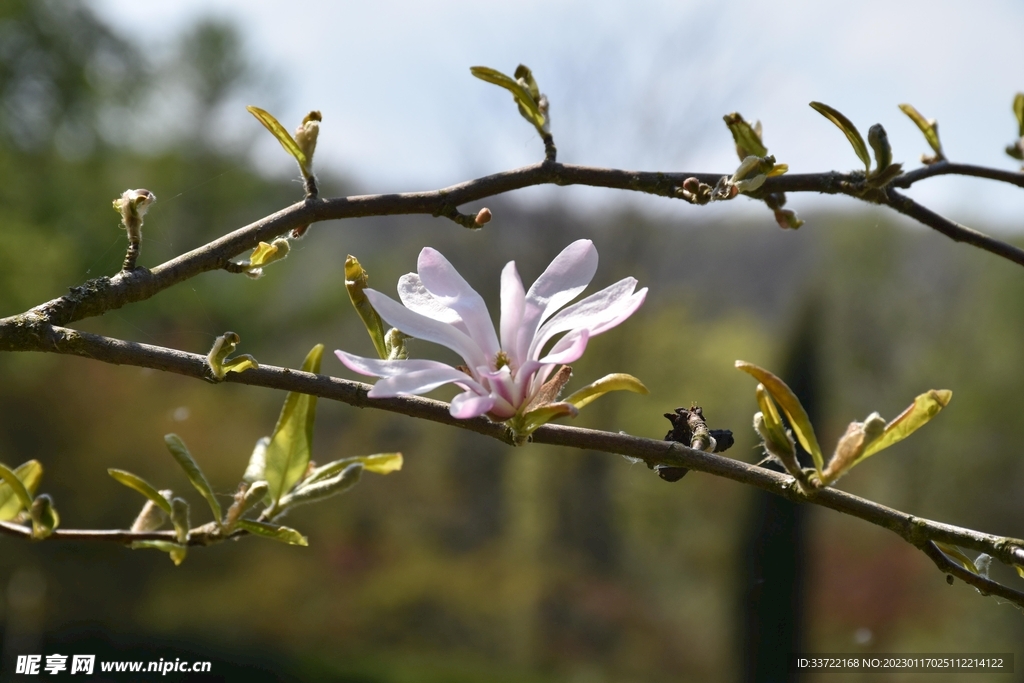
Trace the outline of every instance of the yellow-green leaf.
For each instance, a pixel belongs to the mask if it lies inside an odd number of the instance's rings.
[[[1023,578],[1024,578],[1024,568],[1020,565],[1014,565],[1014,567],[1019,575]]]
[[[575,417],[579,414],[577,407],[566,401],[548,403],[528,412],[523,415],[519,426],[515,427],[519,439],[524,438],[541,426],[555,419],[562,417]]]
[[[190,507],[187,501],[179,497],[176,497],[171,500],[171,512],[170,517],[176,532],[179,544],[184,544],[187,542],[190,529]]]
[[[735,367],[751,375],[765,386],[766,390],[782,410],[789,422],[793,432],[802,446],[813,458],[816,469],[820,473],[824,466],[824,458],[813,429],[805,410],[791,389],[779,378],[770,372],[753,364],[737,359]]]
[[[756,391],[756,398],[762,413],[765,429],[771,441],[771,452],[787,454],[793,450],[791,441],[787,435],[786,430],[775,404],[763,384],[758,384]]]
[[[340,459],[314,469],[304,481],[303,485],[326,479],[340,472],[350,465],[357,463],[363,464],[364,470],[378,474],[385,475],[402,469],[404,462],[402,453],[398,452],[382,453],[365,456],[357,456]]]
[[[624,390],[646,395],[650,392],[640,380],[626,373],[612,373],[578,390],[564,400],[564,402],[571,404],[578,409],[582,408],[608,392]]]
[[[274,116],[262,109],[250,105],[245,108],[264,125],[279,142],[285,150],[293,156],[298,163],[304,175],[309,175],[308,160],[298,144],[292,136],[279,122]]]
[[[876,163],[876,172],[879,173],[887,169],[892,163],[892,150],[884,127],[880,124],[874,124],[869,128],[868,135],[868,141],[875,155]]]
[[[923,134],[928,144],[936,154],[938,159],[944,158],[936,124],[928,120],[923,116],[910,104],[905,103],[898,105],[900,110],[904,112],[915,124]]]
[[[20,465],[13,471],[15,475],[23,485],[29,497],[33,496],[42,478],[43,470],[41,463],[36,460],[31,460]],[[15,518],[24,507],[22,500],[5,481],[0,480],[0,521],[8,521]]]
[[[110,476],[120,483],[142,494],[170,516],[171,512],[171,507],[169,502],[157,489],[140,477],[132,473],[126,471],[113,468],[107,470]]]
[[[24,483],[15,472],[4,465],[0,463],[0,477],[9,488],[18,504],[18,506],[12,518],[22,509],[31,510],[33,500]]]
[[[345,284],[352,304],[364,325],[378,354],[381,359],[388,359],[389,353],[386,342],[383,322],[365,294],[365,290],[368,285],[368,275],[355,256],[348,255],[345,262]]]
[[[476,77],[509,90],[520,108],[521,114],[526,118],[542,133],[545,122],[545,118],[536,101],[529,90],[512,78],[496,70],[486,67],[476,66],[471,68],[471,73]]]
[[[32,537],[35,539],[43,539],[51,535],[60,523],[60,518],[49,495],[44,494],[39,496],[32,502],[31,510],[32,528],[33,526]]]
[[[853,123],[840,112],[825,104],[818,102],[811,102],[810,106],[834,123],[846,136],[860,160],[864,163],[866,171],[869,171],[871,163],[867,148],[863,138]]]
[[[238,527],[244,529],[250,533],[293,545],[304,546],[308,546],[308,539],[295,529],[283,526],[269,524],[252,520],[240,519],[237,524]]]
[[[764,157],[769,153],[764,145],[758,132],[736,111],[723,117],[734,139],[740,160],[750,156]]]
[[[1024,93],[1017,93],[1014,99],[1013,106],[1013,110],[1019,125],[1019,133],[1020,137],[1024,138]]]
[[[932,419],[951,400],[952,392],[948,390],[931,390],[916,397],[912,405],[886,425],[884,432],[866,448],[858,462],[904,439]]]
[[[168,434],[164,436],[165,443],[172,455],[185,472],[187,477],[196,490],[202,495],[207,502],[217,524],[222,523],[222,512],[221,507],[207,479],[192,457],[183,441],[175,434]]]
[[[284,403],[280,416],[265,453],[264,479],[268,482],[271,501],[275,505],[305,474],[310,460],[317,401],[317,397],[296,392],[289,392]],[[319,373],[324,346],[318,343],[308,354],[302,366],[304,372]]]
[[[534,101],[539,101],[541,95],[538,84],[534,78],[530,69],[521,63],[514,73],[515,78],[517,82],[521,79],[526,85],[527,89]]]
[[[980,574],[978,569],[973,560],[956,546],[936,541],[935,545],[945,554],[950,556],[960,563],[963,567],[976,574]]]
[[[179,544],[167,541],[159,541],[152,540],[148,541],[137,541],[132,543],[130,547],[133,549],[154,549],[169,553],[170,558],[176,566],[180,565],[186,557],[187,553],[187,547]]]

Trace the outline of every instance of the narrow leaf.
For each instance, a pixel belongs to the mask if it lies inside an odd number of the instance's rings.
[[[774,402],[762,383],[757,385],[756,392],[756,398],[761,410],[765,431],[771,442],[771,452],[777,455],[782,454],[788,455],[793,451],[792,440],[786,435],[786,430]]]
[[[171,500],[171,513],[170,517],[176,532],[179,543],[183,544],[187,543],[189,531],[191,527],[190,520],[190,507],[187,501],[179,497],[176,497]]]
[[[827,105],[819,102],[811,102],[810,106],[827,118],[843,131],[857,155],[864,164],[866,171],[869,171],[871,163],[867,148],[863,138],[853,123],[848,120],[842,113]]]
[[[520,107],[520,112],[542,133],[545,122],[545,118],[529,90],[515,80],[496,70],[485,67],[471,67],[471,73],[476,77],[509,90]]]
[[[365,294],[365,290],[368,285],[368,275],[355,256],[348,255],[345,262],[345,285],[353,306],[367,331],[380,358],[389,359],[389,350],[386,342],[383,322]]]
[[[184,443],[176,434],[166,434],[164,439],[167,446],[172,455],[185,472],[190,482],[194,487],[207,501],[215,520],[219,525],[222,521],[222,512],[221,507],[207,479],[192,457]]]
[[[267,447],[270,441],[270,437],[262,437],[257,442],[252,453],[248,464],[243,476],[243,481],[251,484],[257,481],[265,480],[266,458],[266,453]]]
[[[250,105],[245,108],[258,119],[279,142],[285,150],[295,158],[304,174],[308,175],[308,159],[292,136],[279,122],[274,116],[262,109]]]
[[[563,401],[580,409],[607,393],[613,391],[619,391],[624,390],[646,395],[650,392],[640,380],[626,373],[612,373],[578,390]]]
[[[0,477],[10,489],[18,503],[18,508],[15,513],[15,516],[22,509],[31,510],[33,500],[25,485],[16,473],[3,464],[0,464]]]
[[[900,110],[904,112],[915,124],[923,134],[927,142],[937,156],[937,159],[944,159],[937,128],[934,122],[928,120],[917,111],[912,105],[904,103],[899,105]]]
[[[402,452],[395,453],[383,453],[365,456],[358,456],[340,459],[324,465],[313,470],[303,482],[303,486],[332,477],[354,463],[362,464],[365,470],[377,474],[385,475],[402,469],[403,463]]]
[[[154,549],[167,552],[176,566],[180,565],[186,557],[188,547],[167,541],[141,541],[133,542],[130,547],[133,549]]]
[[[748,156],[766,157],[769,152],[764,145],[758,132],[736,111],[723,117],[726,124],[733,136],[739,158],[742,160]]]
[[[59,526],[60,518],[54,506],[51,497],[45,494],[43,494],[35,498],[30,509],[33,530],[31,535],[35,539],[43,539],[51,535],[55,529]]]
[[[886,425],[884,432],[866,448],[858,462],[904,439],[932,419],[951,400],[952,392],[948,390],[931,390],[916,397],[912,405]]]
[[[751,375],[764,385],[766,390],[783,411],[787,418],[793,431],[801,445],[813,457],[817,472],[821,472],[824,466],[824,458],[809,419],[804,408],[790,388],[779,378],[770,372],[753,364],[737,360],[734,367]]]
[[[562,402],[548,403],[528,412],[523,415],[521,428],[517,430],[519,438],[524,438],[541,426],[555,419],[568,416],[573,418],[578,415],[578,409],[572,404],[564,401]]]
[[[331,477],[312,482],[304,482],[281,500],[279,507],[283,509],[302,504],[318,501],[346,491],[353,487],[359,480],[364,469],[362,463],[353,463],[340,472]]]
[[[15,468],[14,473],[23,485],[30,497],[34,495],[42,478],[43,470],[41,463],[36,460],[30,460]],[[15,518],[23,508],[23,502],[15,493],[11,486],[4,481],[0,480],[0,521],[8,521]]]
[[[290,391],[287,396],[274,432],[266,449],[264,479],[268,482],[271,501],[275,505],[305,474],[310,460],[317,401],[315,396]],[[319,373],[324,346],[318,343],[308,354],[302,366],[304,372]]]
[[[1024,93],[1017,93],[1014,99],[1013,106],[1013,110],[1018,122],[1019,128],[1019,136],[1024,138]]]
[[[980,574],[975,562],[960,549],[956,546],[936,541],[934,541],[935,545],[945,554],[953,558],[957,561],[965,568],[975,574]]]
[[[250,533],[293,545],[304,546],[308,546],[308,539],[299,532],[294,529],[288,527],[269,524],[252,520],[240,519],[237,525]]]
[[[869,128],[868,135],[868,141],[875,155],[876,165],[876,172],[880,173],[892,165],[892,150],[884,127],[880,124],[874,124]]]
[[[120,483],[142,494],[170,516],[171,513],[171,507],[169,502],[156,488],[140,477],[129,472],[113,468],[107,470],[109,475]]]
[[[514,73],[515,78],[517,82],[521,80],[525,83],[527,89],[534,101],[539,101],[541,96],[538,84],[534,78],[530,69],[521,63]]]

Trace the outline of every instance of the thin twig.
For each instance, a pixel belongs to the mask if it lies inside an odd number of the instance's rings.
[[[650,466],[683,467],[725,478],[762,489],[796,502],[811,503],[859,518],[894,532],[909,543],[927,552],[926,545],[933,540],[990,554],[1005,564],[1024,565],[1024,540],[993,535],[920,518],[832,488],[804,493],[791,476],[688,447],[680,443],[560,425],[545,425],[532,434],[533,442],[611,453],[641,459]],[[419,397],[369,398],[367,394],[371,385],[262,364],[259,368],[228,374],[224,381],[310,394],[355,406],[381,409],[472,431],[512,444],[514,440],[508,428],[483,417],[465,420],[452,417],[447,403]],[[210,381],[205,356],[46,325],[39,325],[29,333],[4,337],[0,328],[0,347],[8,350],[39,351],[77,355],[109,363],[152,368]],[[1007,589],[999,595],[1009,598],[1014,591]]]
[[[983,178],[1008,183],[1024,189],[1024,172],[1010,171],[968,164],[943,162],[926,165],[903,174],[892,182],[892,186],[905,189],[921,180],[942,175],[954,175]]]
[[[293,230],[303,231],[313,222],[371,216],[420,214],[449,217],[463,226],[470,217],[463,220],[455,207],[523,188],[546,184],[595,186],[678,198],[677,191],[688,177],[713,186],[723,174],[646,172],[588,167],[544,161],[534,165],[486,176],[434,191],[324,199],[309,198],[148,270],[140,269],[88,281],[65,295],[36,307],[26,314],[30,322],[38,319],[56,325],[65,325],[140,301],[202,273],[227,268],[231,258]],[[863,174],[830,172],[815,174],[790,174],[769,178],[751,198],[760,198],[778,192],[813,192],[847,195],[870,201],[879,201],[880,193],[865,195]],[[968,243],[1024,266],[1022,250],[939,216],[890,190],[890,201],[883,202],[958,241]]]

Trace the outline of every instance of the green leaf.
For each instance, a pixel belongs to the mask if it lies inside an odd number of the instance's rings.
[[[317,401],[317,397],[291,391],[287,396],[278,421],[265,452],[265,462],[264,479],[268,482],[271,501],[275,505],[305,474],[310,460]],[[302,366],[304,372],[319,373],[324,346],[318,343],[308,354]]]
[[[172,455],[184,471],[190,482],[194,487],[206,500],[218,525],[222,522],[222,512],[221,507],[207,479],[192,457],[184,443],[176,434],[167,434],[164,438],[166,444]]]
[[[179,543],[183,545],[187,543],[190,527],[190,507],[187,501],[179,497],[176,497],[171,500],[171,513],[170,517],[176,532]]]
[[[975,574],[980,574],[980,573],[974,561],[964,553],[961,549],[956,546],[936,541],[934,541],[935,545],[945,554],[953,558],[957,561],[965,568]]]
[[[187,547],[173,542],[165,541],[147,540],[149,541],[137,541],[132,543],[130,547],[133,549],[154,549],[167,552],[176,566],[180,565],[186,557],[187,553]]]
[[[545,118],[531,92],[517,81],[498,71],[487,67],[477,66],[471,68],[471,73],[476,77],[509,90],[520,107],[521,114],[535,126],[540,134],[544,133]]]
[[[43,493],[32,502],[31,510],[32,528],[33,526],[32,537],[35,539],[43,539],[51,535],[55,529],[59,526],[60,518],[54,506],[51,497]]]
[[[8,468],[6,465],[0,464],[0,477],[13,493],[14,498],[17,502],[18,506],[11,518],[17,515],[22,509],[31,510],[33,501],[32,496],[27,489],[24,483],[15,472]]]
[[[254,106],[246,106],[247,110],[256,117],[279,142],[286,151],[293,156],[298,163],[304,175],[309,175],[309,161],[293,137],[278,121],[274,116],[264,110]]]
[[[900,110],[904,112],[915,124],[923,134],[927,142],[935,153],[937,160],[945,159],[942,151],[936,123],[928,120],[917,111],[912,105],[904,103],[899,105]]]
[[[563,401],[580,409],[607,393],[613,391],[619,391],[624,390],[646,395],[650,392],[640,380],[626,373],[612,373],[580,389],[569,396]]]
[[[110,476],[120,483],[142,494],[170,516],[171,513],[171,507],[170,503],[156,488],[140,477],[129,472],[113,468],[107,470]]]
[[[537,103],[540,99],[541,95],[538,84],[534,78],[530,69],[521,63],[514,73],[515,79],[524,83],[533,100]]]
[[[769,152],[764,145],[758,132],[736,111],[723,117],[726,124],[732,134],[740,160],[750,156],[765,157]]]
[[[1023,578],[1024,578],[1024,568],[1020,565],[1013,565],[1019,575]]]
[[[23,501],[6,481],[0,481],[0,521],[8,521],[15,518],[24,507]],[[20,465],[13,471],[15,475],[22,484],[29,496],[33,496],[42,478],[43,470],[41,463],[36,460],[31,460]]]
[[[357,463],[362,464],[367,471],[382,475],[401,470],[404,463],[402,453],[394,452],[344,458],[324,465],[313,470],[303,482],[303,486],[332,477],[352,464]]]
[[[252,520],[242,519],[238,521],[238,527],[244,529],[250,533],[293,545],[304,546],[308,546],[308,539],[299,532],[294,529],[283,526],[269,524]]]
[[[386,341],[383,322],[365,294],[364,290],[368,285],[368,275],[355,256],[348,255],[344,264],[345,274],[345,283],[351,302],[368,333],[378,354],[381,359],[388,359],[389,353]]]
[[[869,128],[868,135],[868,141],[875,155],[876,163],[876,173],[880,173],[886,170],[892,163],[892,155],[891,146],[888,140],[887,134],[884,128],[881,124],[874,124]]]
[[[523,440],[539,427],[555,419],[562,417],[575,417],[579,414],[576,406],[566,401],[544,404],[524,414],[518,424],[513,426],[517,440]]]
[[[827,118],[843,131],[857,155],[864,164],[866,171],[870,171],[870,167],[871,163],[866,144],[856,127],[840,112],[825,104],[818,102],[811,102],[810,106]]]
[[[1018,122],[1019,128],[1019,136],[1024,138],[1024,93],[1017,93],[1013,102],[1013,110]]]
[[[857,462],[895,444],[904,439],[932,419],[951,400],[952,392],[948,390],[931,390],[915,398],[913,404],[897,417],[887,424],[882,434],[867,447]]]
[[[824,458],[813,429],[805,410],[791,389],[779,378],[770,372],[753,364],[737,360],[734,367],[751,375],[764,385],[765,389],[782,410],[788,420],[793,431],[801,445],[814,459],[816,470],[820,473],[824,466]]]
[[[243,481],[251,484],[258,481],[265,480],[266,458],[266,453],[267,447],[270,441],[270,437],[262,437],[257,442],[252,453],[248,464],[243,476]]]
[[[788,456],[791,454],[795,456],[791,439],[786,435],[786,430],[776,405],[762,383],[757,385],[756,392],[756,398],[762,413],[764,427],[766,435],[771,442],[769,451],[777,456],[781,454]]]
[[[364,468],[362,464],[357,462],[349,465],[343,470],[331,477],[313,481],[308,480],[297,486],[293,491],[282,498],[279,506],[282,510],[298,505],[318,501],[346,491],[354,486],[360,479]]]

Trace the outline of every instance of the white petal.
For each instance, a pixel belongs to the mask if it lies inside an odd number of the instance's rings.
[[[525,297],[524,312],[516,343],[516,353],[520,354],[520,358],[525,356],[541,323],[562,306],[569,302],[586,288],[596,271],[598,262],[598,254],[591,240],[578,240],[567,247],[556,257],[531,287]]]
[[[487,363],[487,358],[476,342],[465,333],[453,326],[413,311],[375,290],[369,288],[364,290],[368,299],[383,320],[404,333],[415,338],[440,344],[456,352],[466,361],[468,366],[473,367]]]
[[[454,310],[445,305],[430,293],[423,284],[418,274],[410,273],[400,277],[398,288],[399,298],[407,308],[428,317],[453,325],[462,331],[469,333],[458,313]]]
[[[513,260],[502,269],[500,294],[501,300],[500,334],[501,346],[511,357],[513,363],[517,368],[524,360],[515,356],[516,337],[523,315],[525,300],[525,290]]]
[[[361,357],[336,349],[335,354],[343,364],[351,370],[360,374],[379,377],[389,377],[409,372],[442,367],[454,370],[451,366],[436,361],[421,359],[395,360],[384,360]]]
[[[450,406],[450,414],[454,417],[460,419],[468,419],[477,417],[486,413],[491,410],[495,403],[495,398],[486,395],[482,396],[472,391],[468,391],[455,396],[452,400]]]
[[[429,293],[443,305],[455,311],[461,318],[465,325],[469,335],[489,358],[493,358],[499,350],[499,346],[493,323],[483,298],[473,289],[444,256],[432,248],[426,247],[420,253],[417,265],[420,279]]]
[[[548,320],[538,331],[528,352],[529,358],[540,354],[545,344],[556,334],[570,330],[587,328],[593,337],[620,323],[631,315],[642,303],[646,294],[646,288],[633,295],[637,281],[630,276],[560,311]]]
[[[460,370],[436,361],[422,359],[400,360],[381,360],[360,357],[338,350],[336,355],[346,367],[360,374],[383,377],[368,394],[372,397],[389,397],[404,394],[422,394],[447,383],[456,382],[465,388],[486,392],[480,384]]]

